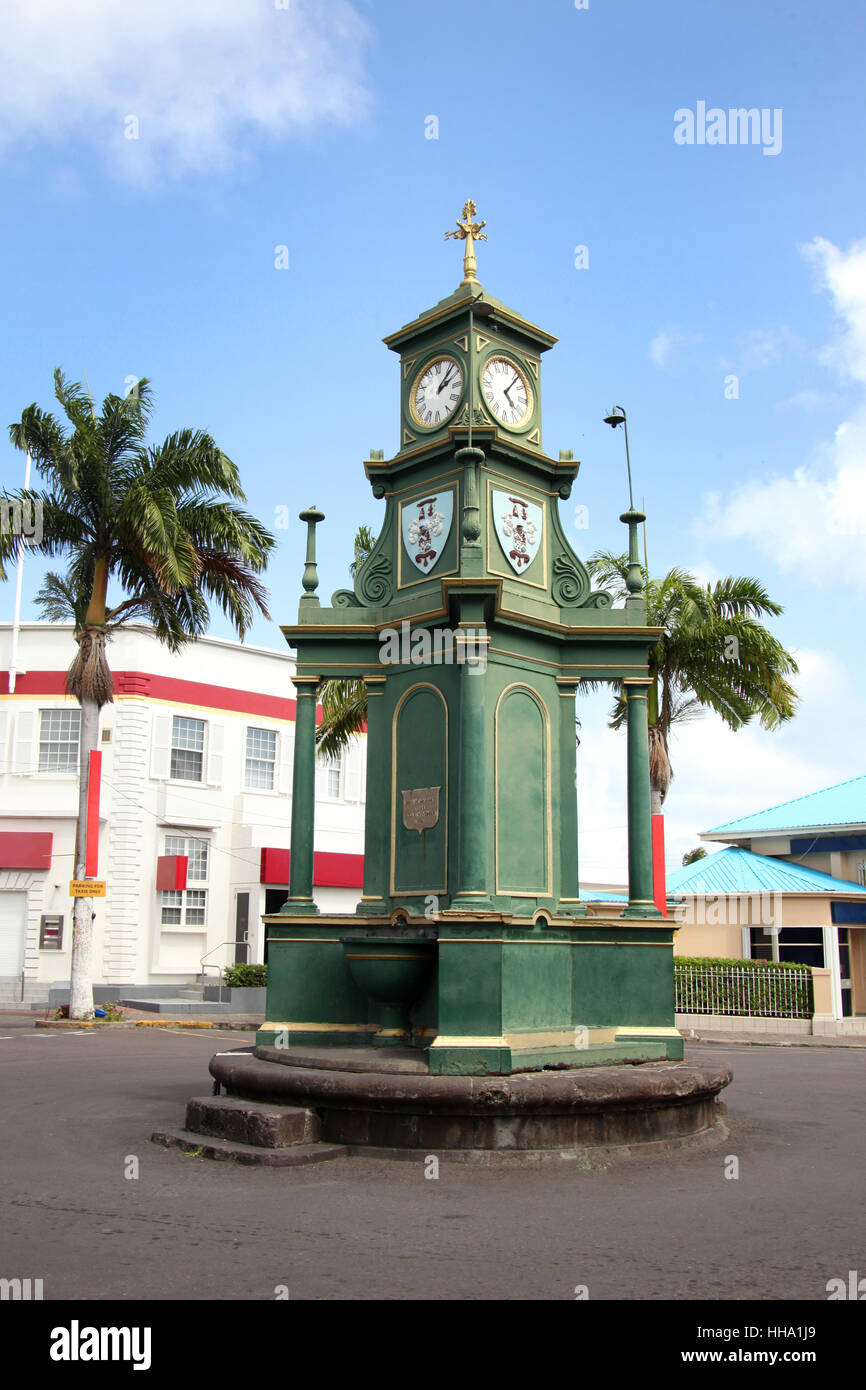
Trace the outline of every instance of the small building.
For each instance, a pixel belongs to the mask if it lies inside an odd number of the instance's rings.
[[[866,1014],[866,775],[740,818],[702,833],[701,840],[727,846],[667,876],[668,899],[675,900],[680,927],[675,944],[676,955],[780,960],[827,969],[830,973],[833,1015],[837,1020]]]
[[[174,656],[143,627],[117,631],[109,645],[116,699],[101,711],[99,750],[102,754],[98,876],[107,883],[106,898],[95,901],[93,983],[135,993],[168,994],[229,962],[264,960],[266,950],[261,915],[278,910],[287,895],[295,714],[294,661],[291,653],[212,638],[200,639]],[[50,985],[69,982],[76,818],[78,807],[78,703],[65,693],[66,672],[75,648],[71,625],[27,623],[21,626],[14,693],[10,694],[11,624],[0,628],[0,1004],[46,1000]],[[314,898],[326,910],[353,911],[362,886],[366,739],[360,736],[341,759],[317,764]]]

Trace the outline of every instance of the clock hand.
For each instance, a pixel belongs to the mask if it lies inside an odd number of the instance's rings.
[[[448,383],[453,372],[453,367],[451,367],[439,387],[437,391],[437,395],[441,393],[441,392]]]

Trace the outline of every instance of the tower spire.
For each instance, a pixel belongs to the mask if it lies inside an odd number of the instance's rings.
[[[486,225],[486,220],[477,223],[472,220],[477,212],[475,202],[470,199],[463,205],[462,218],[456,221],[457,230],[445,232],[445,239],[462,240],[466,242],[464,257],[464,278],[461,285],[474,285],[479,283],[476,274],[477,265],[474,250],[474,242],[478,240],[488,240],[487,234],[482,230]]]

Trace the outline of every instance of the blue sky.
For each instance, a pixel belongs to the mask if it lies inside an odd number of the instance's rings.
[[[461,277],[459,248],[442,237],[470,195],[489,226],[477,258],[484,288],[560,337],[543,364],[544,446],[574,449],[583,466],[563,519],[580,554],[624,543],[618,516],[627,501],[621,439],[600,422],[615,401],[628,409],[636,495],[646,498],[651,569],[682,565],[708,580],[727,572],[756,574],[787,610],[774,629],[801,658],[802,713],[784,732],[728,734],[712,716],[683,731],[672,748],[676,778],[667,804],[670,867],[702,828],[864,771],[861,617],[866,581],[866,213],[862,171],[864,10],[857,0],[772,4],[626,0],[474,1],[361,0],[274,5],[273,0],[151,0],[147,7],[11,0],[0,64],[1,253],[6,272],[2,420],[11,422],[32,399],[50,408],[53,366],[87,379],[96,398],[146,374],[156,390],[155,437],[187,424],[207,428],[240,466],[252,508],[272,526],[278,509],[320,504],[321,592],[343,586],[355,526],[381,519],[361,467],[370,448],[398,448],[398,364],[380,339],[451,291]],[[581,795],[583,874],[594,879],[622,877],[624,866],[623,740],[604,731],[604,700],[585,702]],[[676,143],[675,111],[705,107],[781,110],[781,146]],[[275,620],[293,620],[302,570],[300,527],[284,532],[268,575]],[[16,485],[24,461],[0,440],[3,483]],[[36,564],[25,575],[25,616],[35,616]],[[260,623],[253,640],[278,646],[277,628]],[[574,530],[574,505],[588,507],[589,529]],[[13,584],[0,589],[4,619],[12,616]],[[288,247],[288,270],[274,267],[278,246]],[[588,268],[575,268],[575,247],[588,248]]]

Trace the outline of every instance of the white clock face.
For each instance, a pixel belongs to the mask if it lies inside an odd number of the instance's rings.
[[[463,373],[457,361],[447,356],[436,359],[425,368],[417,379],[412,390],[411,401],[413,415],[418,423],[428,428],[434,428],[443,423],[454,410],[461,395],[463,387]]]
[[[511,361],[503,358],[493,357],[485,364],[482,376],[482,388],[487,405],[499,421],[508,426],[513,427],[522,425],[528,417],[531,407],[531,395],[525,378]]]

